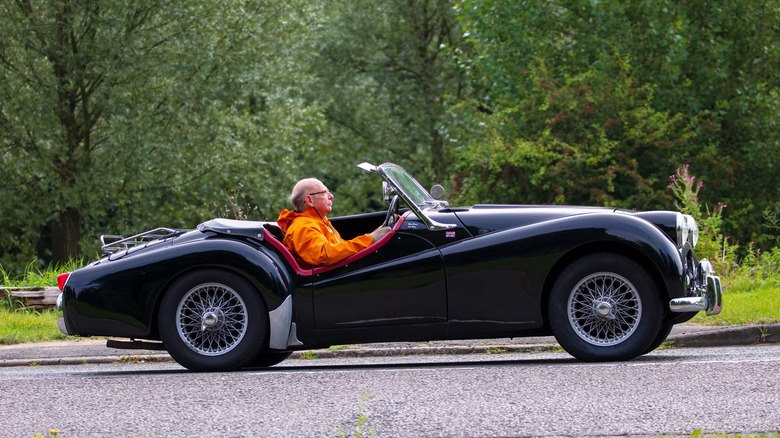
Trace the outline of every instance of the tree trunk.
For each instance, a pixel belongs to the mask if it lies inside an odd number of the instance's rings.
[[[445,156],[445,152],[442,135],[434,128],[431,132],[432,136],[431,155],[431,165],[433,169],[436,180],[435,182],[439,184],[444,184],[447,178],[447,164]]]
[[[81,257],[81,215],[79,209],[74,207],[69,207],[65,211],[61,212],[59,218],[51,222],[51,242],[53,262],[63,264],[71,260],[76,259]]]

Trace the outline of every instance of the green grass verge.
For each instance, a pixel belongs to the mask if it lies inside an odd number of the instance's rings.
[[[7,345],[31,342],[38,342],[68,339],[57,327],[56,314],[53,309],[38,311],[24,306],[21,300],[10,297],[6,297],[0,301],[0,345]],[[57,275],[66,272],[70,272],[84,265],[82,261],[73,261],[61,266],[52,266],[42,271],[35,268],[32,263],[25,268],[24,274],[18,277],[9,276],[0,265],[0,286],[11,287],[57,287]]]
[[[56,340],[62,340],[68,338],[58,330],[56,319],[56,315],[54,311],[49,310],[38,312],[29,309],[25,310],[18,309],[12,310],[5,306],[0,306],[0,345],[7,345],[31,342],[38,342]]]
[[[760,278],[753,278],[745,276],[723,279],[723,311],[719,315],[708,317],[702,313],[698,314],[690,321],[697,324],[716,326],[723,325],[762,324],[771,324],[780,323],[780,277]]]

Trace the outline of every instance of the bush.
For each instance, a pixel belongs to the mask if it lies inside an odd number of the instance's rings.
[[[668,186],[672,191],[676,199],[674,203],[678,210],[693,217],[699,227],[699,239],[696,252],[700,259],[707,258],[712,262],[717,272],[727,273],[735,266],[737,245],[731,243],[729,236],[723,236],[721,230],[723,211],[728,205],[719,201],[711,210],[706,204],[702,212],[702,206],[699,201],[699,191],[704,185],[702,181],[698,181],[689,171],[690,165],[686,164],[677,169],[676,173],[669,177],[671,181]]]

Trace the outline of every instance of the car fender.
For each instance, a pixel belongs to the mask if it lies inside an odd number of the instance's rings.
[[[65,310],[65,324],[71,333],[81,335],[103,335],[157,339],[156,317],[160,299],[171,283],[184,274],[201,268],[217,268],[237,273],[253,284],[265,302],[271,322],[270,339],[276,340],[289,335],[289,322],[293,317],[290,296],[294,288],[295,277],[275,252],[259,243],[245,240],[213,236],[203,239],[193,240],[180,244],[159,245],[134,253],[113,255],[73,272],[63,292],[63,303]],[[110,294],[98,293],[110,289]]]
[[[593,253],[609,251],[627,254],[648,268],[665,293],[673,297],[683,295],[683,267],[679,252],[673,242],[660,230],[648,221],[618,212],[604,212],[571,216],[485,234],[441,247],[447,268],[447,278],[450,313],[457,320],[477,319],[473,314],[474,290],[480,290],[479,299],[488,302],[504,302],[506,306],[493,306],[490,314],[482,319],[518,324],[527,328],[543,326],[546,294],[562,269],[577,258]],[[485,287],[484,278],[486,270],[491,278],[490,287]]]

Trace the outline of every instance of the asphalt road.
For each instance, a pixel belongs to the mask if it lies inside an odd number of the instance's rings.
[[[738,433],[780,431],[780,344],[768,344],[745,347],[698,348],[660,350],[628,362],[591,364],[580,362],[565,353],[527,353],[288,360],[277,367],[229,373],[190,373],[174,363],[149,363],[8,367],[0,368],[0,436],[31,437],[57,428],[61,437],[163,437],[356,436],[359,415],[364,416],[361,435],[379,437],[422,436],[472,437],[489,436],[572,436],[583,437],[688,435],[695,430]]]

